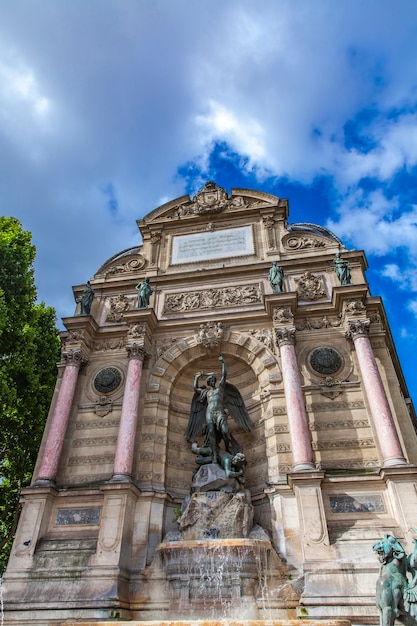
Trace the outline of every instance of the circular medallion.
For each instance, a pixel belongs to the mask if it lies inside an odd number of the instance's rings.
[[[113,391],[118,388],[121,383],[122,379],[121,372],[117,368],[113,367],[108,367],[99,371],[95,377],[93,383],[95,390],[101,394],[111,393]]]
[[[332,348],[327,347],[325,348],[319,348],[314,350],[311,354],[309,359],[310,365],[314,371],[324,375],[328,375],[333,374],[340,370],[343,364],[342,357],[337,351]]]

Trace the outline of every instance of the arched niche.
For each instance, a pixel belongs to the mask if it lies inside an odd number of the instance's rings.
[[[150,374],[142,409],[141,424],[138,434],[138,453],[136,463],[136,479],[141,489],[167,493],[173,501],[181,501],[189,492],[193,473],[196,467],[194,456],[184,436],[192,400],[194,376],[198,371],[215,372],[220,378],[221,364],[218,358],[220,350],[209,350],[203,346],[196,335],[175,341],[156,361]],[[250,335],[231,331],[221,345],[221,352],[226,360],[228,371],[228,380],[240,390],[254,425],[252,433],[244,433],[230,418],[229,428],[243,448],[248,461],[246,473],[247,483],[253,498],[261,497],[268,480],[268,473],[264,421],[269,402],[265,393],[272,381],[277,382],[281,377],[278,363],[275,356],[267,346]],[[205,384],[203,378],[199,384]]]

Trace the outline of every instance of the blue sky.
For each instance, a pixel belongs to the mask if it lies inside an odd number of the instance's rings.
[[[187,193],[194,194],[207,180],[214,179],[220,186],[256,188],[290,199],[290,222],[310,221],[330,228],[350,248],[365,249],[370,267],[366,275],[373,295],[382,295],[410,392],[417,401],[417,369],[414,364],[417,342],[417,7],[415,0],[171,0],[0,0],[0,198],[2,214],[17,216],[32,234],[37,249],[36,278],[40,299],[55,307],[59,318],[74,314],[71,286],[86,282],[106,259],[139,241],[135,220],[166,201]]]

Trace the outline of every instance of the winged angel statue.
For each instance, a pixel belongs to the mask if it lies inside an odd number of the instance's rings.
[[[250,432],[252,428],[252,423],[239,390],[233,385],[226,381],[227,369],[224,357],[220,355],[219,359],[222,363],[222,374],[220,382],[216,388],[217,377],[212,373],[208,374],[199,371],[195,376],[194,383],[194,390],[189,419],[185,434],[186,440],[192,444],[192,451],[199,455],[195,461],[200,464],[209,463],[216,463],[224,468],[228,476],[237,476],[243,473],[242,468],[236,472],[232,470],[242,466],[245,462],[242,448],[230,432],[227,423],[228,414],[246,432]],[[202,433],[204,437],[204,446],[199,448],[195,438]],[[207,386],[199,387],[198,382],[200,378],[206,376]],[[220,446],[222,439],[224,443],[225,451]]]

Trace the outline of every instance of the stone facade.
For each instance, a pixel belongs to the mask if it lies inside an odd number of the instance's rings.
[[[298,582],[298,596],[275,604],[280,617],[343,618],[364,624],[376,622],[375,587],[378,565],[370,546],[385,533],[393,533],[409,550],[412,545],[411,527],[417,524],[417,442],[414,417],[380,297],[371,297],[365,277],[367,265],[363,251],[347,250],[332,232],[312,224],[288,224],[288,201],[261,192],[234,188],[230,194],[210,182],[192,199],[185,195],[158,208],[137,223],[144,243],[114,256],[102,266],[90,281],[95,293],[89,315],[80,315],[78,303],[74,316],[65,319],[58,379],[32,485],[22,491],[22,513],[4,583],[7,624],[56,624],[66,621],[167,618],[168,605],[163,582],[152,574],[159,543],[176,528],[176,511],[188,494],[196,462],[185,437],[196,371],[220,371],[218,356],[223,353],[228,365],[228,379],[240,390],[255,428],[243,434],[232,421],[229,427],[242,444],[247,458],[246,488],[250,491],[255,521],[270,537],[277,554],[288,564]],[[148,308],[136,309],[136,285],[147,277],[153,290]],[[283,292],[274,294],[267,276],[274,260],[283,268]],[[342,285],[333,264],[337,252],[349,264],[351,283]],[[73,293],[78,302],[84,286],[76,286]]]

